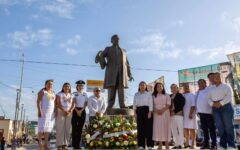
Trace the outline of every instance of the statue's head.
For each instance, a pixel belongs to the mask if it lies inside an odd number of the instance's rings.
[[[116,46],[117,45],[119,44],[119,36],[116,34],[112,36],[111,39],[111,43]]]

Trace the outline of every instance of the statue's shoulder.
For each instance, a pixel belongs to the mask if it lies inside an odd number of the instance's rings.
[[[108,50],[112,48],[112,46],[109,46],[105,47],[105,50]]]
[[[126,53],[126,49],[122,48],[121,49],[122,51]]]

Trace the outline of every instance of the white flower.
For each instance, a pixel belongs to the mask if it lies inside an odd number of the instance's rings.
[[[120,144],[120,142],[116,142],[116,145],[119,146]]]
[[[109,129],[111,126],[112,125],[108,125],[107,128]]]
[[[109,146],[109,142],[107,140],[105,143],[106,148],[107,147]]]
[[[90,134],[88,134],[84,137],[87,139],[90,139]]]
[[[118,123],[114,124],[118,127],[120,126],[120,123]]]
[[[97,124],[95,124],[92,126],[96,129],[98,127]]]
[[[117,133],[115,133],[115,137],[119,137],[119,134]]]
[[[127,146],[128,146],[129,142],[128,141],[124,141],[124,145]]]
[[[135,123],[133,123],[133,126],[136,127],[138,125]]]
[[[128,122],[127,121],[126,126],[130,126],[130,123]]]
[[[90,142],[90,140],[88,138],[87,141],[88,145]]]
[[[102,125],[103,123],[103,121],[99,121],[99,124]]]
[[[104,135],[108,135],[108,132],[105,132]]]

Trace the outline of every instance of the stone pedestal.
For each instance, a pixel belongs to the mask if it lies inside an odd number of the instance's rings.
[[[107,109],[105,113],[105,115],[115,116],[118,115],[129,116],[133,116],[134,114],[134,110],[133,109],[125,108],[110,108],[112,109]]]

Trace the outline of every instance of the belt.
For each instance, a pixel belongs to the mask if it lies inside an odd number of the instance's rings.
[[[213,101],[211,102],[220,102],[224,100],[222,98],[221,100]]]

